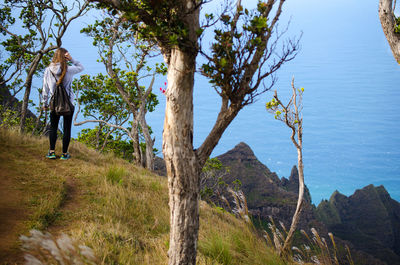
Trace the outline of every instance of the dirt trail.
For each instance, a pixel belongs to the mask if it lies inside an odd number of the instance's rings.
[[[28,213],[24,205],[24,194],[16,188],[15,181],[11,174],[6,168],[2,167],[0,171],[0,244],[0,264],[23,264],[23,257],[18,245],[19,232],[23,226],[23,222],[27,219]]]
[[[15,161],[13,157],[9,155],[3,150],[0,155],[0,265],[23,264],[24,260],[22,251],[20,249],[20,242],[19,237],[21,233],[28,235],[27,226],[27,222],[32,214],[28,207],[29,195],[24,190],[24,185],[28,184],[23,182],[24,177],[18,175],[30,169],[17,170],[15,166]],[[29,160],[31,165],[45,161],[45,167],[41,170],[61,170],[65,179],[65,198],[62,204],[58,210],[62,213],[66,211],[73,212],[79,205],[79,189],[78,180],[71,176],[71,169],[74,168],[74,161],[48,161],[44,156],[37,154],[30,154],[25,158]],[[66,225],[60,224],[56,222],[56,224],[51,224],[46,230],[56,236],[61,232],[66,229]],[[50,168],[48,163],[54,163],[54,167]]]
[[[62,204],[59,209],[60,213],[62,214],[66,212],[72,212],[79,207],[79,195],[80,193],[77,181],[75,178],[68,176],[66,178],[65,185],[66,195],[65,193],[65,198]],[[51,224],[47,229],[47,231],[51,233],[53,236],[57,237],[61,233],[67,228],[67,224],[64,224],[58,222]]]

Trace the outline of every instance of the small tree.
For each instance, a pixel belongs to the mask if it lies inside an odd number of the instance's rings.
[[[149,58],[155,56],[155,44],[150,41],[144,41],[138,33],[129,29],[126,19],[120,14],[106,16],[102,21],[96,21],[95,24],[84,29],[81,31],[92,37],[94,41],[93,44],[98,47],[100,56],[100,61],[104,64],[108,74],[113,83],[121,101],[124,102],[123,106],[132,114],[131,127],[128,134],[133,143],[135,162],[139,165],[145,165],[148,169],[153,170],[154,166],[154,156],[153,149],[154,141],[151,137],[149,127],[147,124],[145,116],[148,111],[153,111],[155,106],[158,102],[155,95],[152,92],[152,86],[155,78],[155,74],[165,74],[166,70],[163,64],[155,64],[154,69],[150,67],[147,61]],[[146,146],[145,151],[145,158],[142,157],[139,139],[139,132],[141,131],[144,137]],[[151,83],[147,88],[139,84],[145,77],[152,77]]]
[[[78,123],[75,121],[75,125],[79,125],[96,120],[105,121],[103,122],[99,122],[96,134],[94,147],[98,150],[102,150],[102,145],[106,145],[109,134],[110,135],[117,129],[125,129],[124,125],[130,118],[131,114],[115,87],[115,82],[107,76],[100,74],[93,77],[86,75],[81,76],[79,80],[74,80],[73,87],[79,97],[78,98],[78,108],[75,120],[81,110],[81,104],[83,104],[83,117],[91,119]],[[114,126],[107,126],[107,124],[111,124]],[[107,135],[102,135],[104,133]]]
[[[393,0],[379,0],[379,17],[382,25],[383,31],[386,37],[395,59],[400,65],[400,17],[396,17],[394,12],[396,5],[396,0],[393,3]]]
[[[291,84],[293,93],[291,98],[286,105],[282,103],[278,96],[276,91],[272,100],[266,104],[267,110],[275,115],[275,119],[279,120],[285,123],[292,131],[291,138],[292,141],[297,150],[298,158],[299,187],[297,206],[293,216],[291,225],[283,246],[279,251],[281,256],[287,255],[291,245],[294,233],[296,229],[304,203],[304,191],[305,187],[304,180],[303,164],[302,145],[303,126],[302,109],[302,99],[304,88],[297,89],[294,85],[294,77]]]
[[[61,46],[63,37],[71,22],[87,12],[88,2],[82,3],[78,0],[73,1],[69,6],[60,0],[42,0],[38,1],[20,0],[5,0],[3,4],[0,4],[0,33],[9,37],[2,44],[8,53],[8,57],[3,62],[1,68],[2,82],[12,82],[12,86],[19,85],[20,89],[15,90],[18,92],[25,88],[21,112],[20,130],[23,131],[25,124],[33,77],[39,71],[44,69],[48,64],[51,57],[50,52]],[[18,19],[22,26],[16,26],[15,12],[19,13]]]
[[[92,129],[87,128],[80,131],[77,138],[77,141],[81,142],[88,146],[96,149],[102,152],[109,152],[113,153],[117,156],[130,161],[133,161],[133,156],[134,154],[132,142],[129,138],[126,140],[126,134],[122,131],[112,127],[104,126],[100,128],[100,124]]]
[[[86,123],[95,122],[99,124],[96,130],[95,148],[99,150],[103,150],[107,144],[109,137],[116,136],[116,139],[121,140],[121,136],[120,131],[132,141],[133,148],[134,152],[133,156],[136,161],[144,161],[139,144],[139,128],[131,125],[135,121],[131,119],[132,115],[131,107],[123,100],[116,87],[115,80],[102,74],[92,77],[88,75],[81,76],[80,79],[74,82],[74,87],[78,94],[82,92],[78,99],[78,109],[74,119],[74,125],[82,125]],[[134,92],[134,83],[132,80],[136,78],[132,73],[121,71],[119,81],[126,91]],[[153,111],[158,102],[154,94],[150,94],[146,101],[147,105],[146,107],[149,111]],[[78,123],[76,120],[81,108],[80,104],[84,104],[83,112],[83,116],[88,119]],[[136,142],[138,146],[135,150]],[[131,121],[129,126],[129,119]]]
[[[223,179],[229,172],[229,168],[223,166],[218,158],[209,158],[202,169],[202,172],[200,176],[200,195],[201,199],[213,204],[223,207],[222,202],[225,203],[224,193],[227,189],[228,185]]]

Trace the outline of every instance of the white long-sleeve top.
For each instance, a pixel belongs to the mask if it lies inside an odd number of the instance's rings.
[[[44,71],[43,81],[42,98],[42,102],[46,107],[48,104],[48,100],[53,96],[56,85],[56,80],[54,76],[58,79],[60,78],[62,71],[60,67],[60,63],[51,63]],[[83,65],[77,60],[71,59],[72,66],[67,66],[67,71],[64,77],[63,81],[63,85],[67,92],[70,98],[70,102],[74,105],[75,96],[72,90],[72,86],[73,76],[78,73],[83,71],[84,69]]]

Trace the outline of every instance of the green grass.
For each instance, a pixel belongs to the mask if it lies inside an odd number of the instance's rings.
[[[167,254],[169,242],[169,216],[167,179],[135,166],[111,155],[103,155],[79,143],[72,142],[70,146],[71,159],[67,161],[51,161],[43,158],[47,151],[48,139],[20,135],[16,132],[0,129],[0,144],[7,147],[0,149],[0,159],[5,159],[0,169],[7,168],[17,180],[19,187],[26,195],[25,203],[30,212],[24,231],[25,235],[30,228],[50,229],[53,234],[66,233],[78,242],[92,248],[100,264],[167,264],[168,260]],[[247,224],[228,213],[211,207],[204,202],[200,202],[200,227],[198,247],[198,264],[225,264],[274,265],[285,264],[267,244]],[[55,149],[60,150],[60,145]]]

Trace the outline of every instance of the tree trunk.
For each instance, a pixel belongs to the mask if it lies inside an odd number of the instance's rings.
[[[380,0],[379,3],[379,15],[383,30],[393,54],[396,60],[400,65],[400,33],[395,33],[395,18],[394,13],[392,8],[393,2],[392,0]]]
[[[141,153],[139,141],[138,123],[135,117],[132,123],[131,135],[130,138],[132,139],[134,152],[134,160],[136,164],[140,166],[141,164],[142,159],[141,158]]]
[[[38,135],[39,134],[41,130],[40,129],[41,125],[43,126],[43,124],[41,124],[41,121],[42,116],[44,111],[43,108],[40,108],[40,111],[35,123],[35,126],[32,132],[32,136],[35,135],[35,132],[38,131]]]
[[[108,142],[108,139],[112,132],[113,133],[115,130],[115,128],[109,128],[109,129],[104,139],[104,141],[101,148],[100,147],[100,152],[103,152]]]
[[[153,150],[154,142],[152,138],[151,137],[145,117],[146,116],[142,115],[140,121],[140,122],[145,140],[146,146],[146,159],[145,157],[146,164],[146,168],[150,170],[153,170],[154,168],[154,155]]]
[[[303,165],[302,152],[301,148],[297,148],[298,156],[298,162],[299,184],[299,191],[297,205],[295,212],[293,216],[291,225],[280,254],[283,256],[287,255],[288,252],[290,248],[293,237],[299,221],[301,212],[303,208],[304,202],[304,191],[305,187],[304,182]]]
[[[176,49],[172,49],[168,71],[168,83],[166,108],[163,137],[163,152],[167,170],[169,190],[170,222],[171,227],[170,236],[169,265],[186,264],[196,264],[196,257],[199,222],[199,207],[198,203],[199,195],[199,177],[200,171],[195,153],[193,149],[193,92],[195,65],[196,54]]]
[[[28,104],[30,96],[31,89],[33,76],[37,69],[39,63],[43,55],[42,53],[38,53],[35,57],[30,66],[29,70],[24,86],[25,88],[25,92],[22,104],[21,112],[20,125],[20,131],[23,132],[25,127],[25,122],[27,114]]]
[[[100,144],[100,135],[102,131],[103,127],[103,123],[99,123],[99,127],[96,133],[96,138],[95,149],[98,150],[99,150]]]
[[[301,103],[302,93],[299,99],[294,84],[294,76],[291,85],[292,85],[293,93],[292,99],[290,105],[294,108],[293,112],[296,122],[294,123],[290,123],[288,117],[289,109],[285,108],[285,122],[292,131],[291,138],[292,141],[297,150],[298,156],[298,164],[299,184],[299,188],[297,206],[295,212],[293,216],[291,225],[283,246],[280,252],[280,256],[286,256],[289,252],[290,248],[293,238],[295,232],[300,218],[300,214],[303,208],[304,204],[304,189],[305,189],[303,165],[302,144],[303,129],[302,125],[303,123],[302,116],[300,112],[302,108]],[[275,90],[275,98],[277,98],[277,93]],[[297,142],[295,137],[297,131]]]

